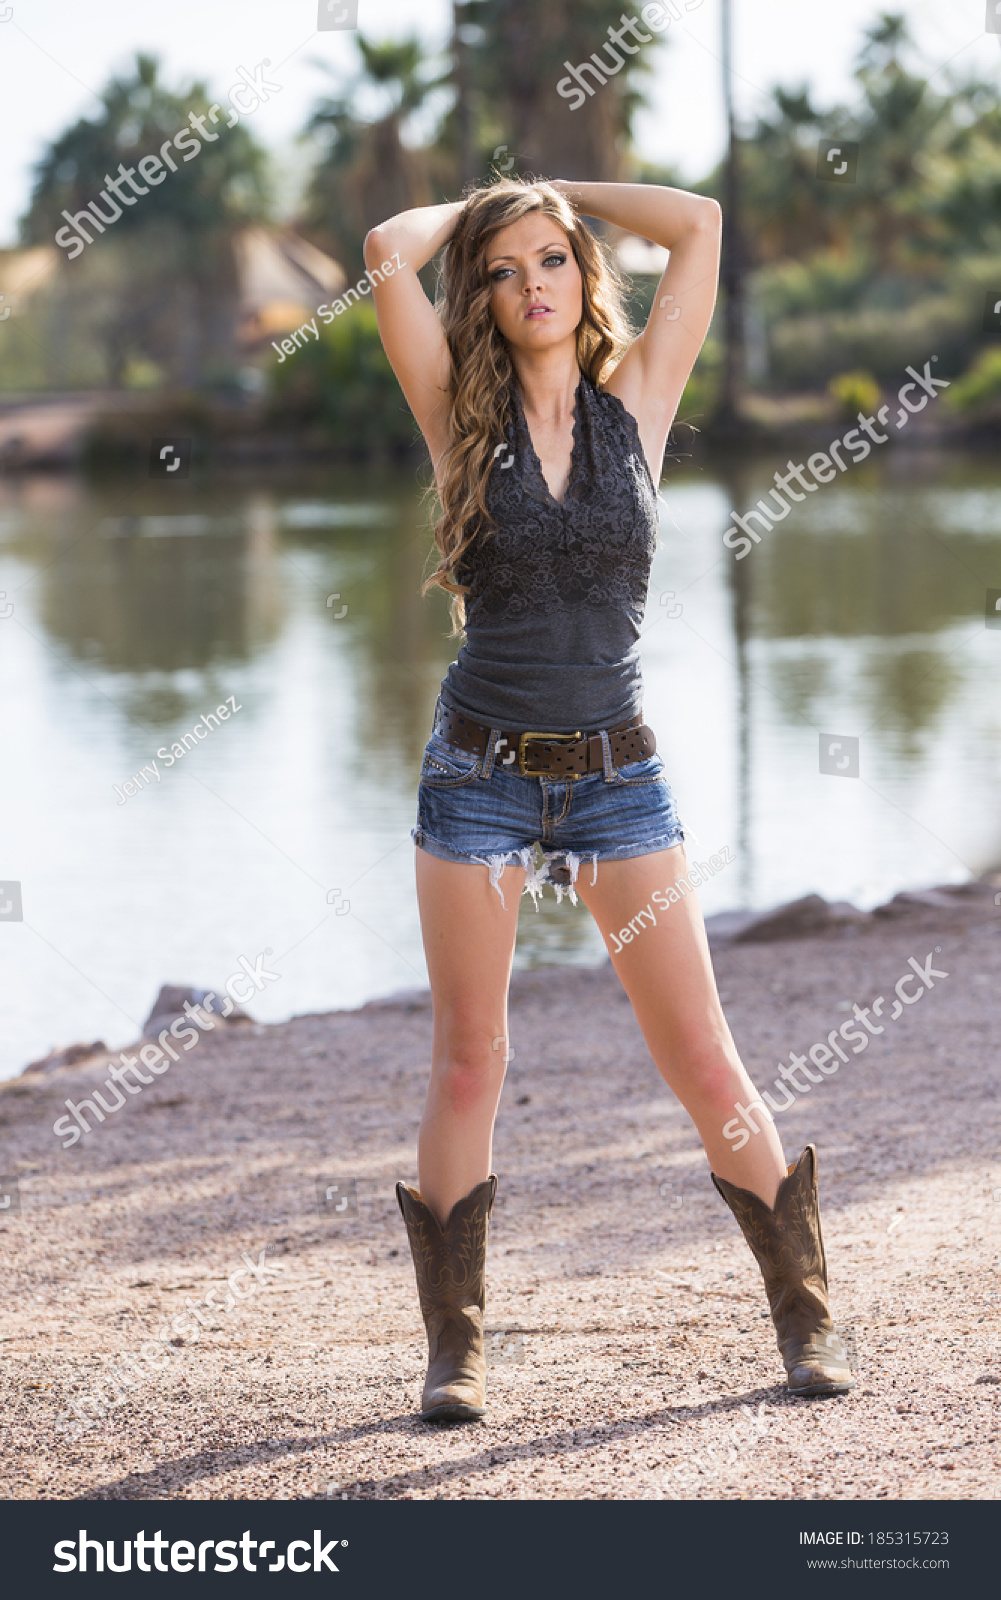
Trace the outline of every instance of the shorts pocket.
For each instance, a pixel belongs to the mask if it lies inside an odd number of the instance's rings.
[[[617,782],[624,784],[643,784],[668,781],[664,775],[664,761],[658,752],[651,756],[628,763],[615,769]]]
[[[425,748],[420,777],[421,784],[433,788],[453,788],[472,782],[482,774],[482,757],[447,743],[433,734]]]

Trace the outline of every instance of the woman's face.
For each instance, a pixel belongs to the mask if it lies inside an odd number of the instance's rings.
[[[499,331],[511,345],[526,351],[548,349],[573,337],[582,318],[583,298],[581,273],[565,232],[555,220],[543,213],[532,212],[495,234],[486,248],[487,277],[493,284],[490,307]]]

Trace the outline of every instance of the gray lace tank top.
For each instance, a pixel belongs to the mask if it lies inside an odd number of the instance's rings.
[[[642,690],[639,645],[652,561],[659,537],[658,497],[644,456],[635,419],[617,397],[598,387],[582,374],[576,391],[570,472],[563,503],[553,499],[531,440],[517,384],[512,383],[512,409],[506,449],[493,462],[485,494],[497,530],[474,538],[459,568],[460,581],[471,586],[466,598],[466,639],[441,684],[442,702],[490,727],[554,732],[593,731],[626,721],[641,710]]]

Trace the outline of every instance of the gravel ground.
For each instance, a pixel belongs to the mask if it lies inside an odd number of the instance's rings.
[[[728,1211],[713,1189],[695,1132],[656,1074],[611,967],[526,972],[512,986],[511,1060],[494,1149],[499,1185],[490,1238],[487,1317],[492,1352],[486,1421],[442,1430],[417,1421],[425,1344],[394,1179],[415,1180],[415,1139],[431,1042],[429,1000],[421,995],[274,1026],[224,1025],[69,1151],[50,1132],[67,1096],[78,1100],[105,1077],[96,1061],[0,1085],[0,1170],[19,1181],[0,1223],[4,1284],[2,1496],[65,1499],[420,1498],[997,1499],[1001,1173],[996,1115],[1001,974],[1001,913],[986,885],[807,938],[721,945],[714,956],[730,1023],[758,1086],[770,1085],[779,1061],[825,1037],[851,1006],[892,994],[912,955],[947,972],[859,1055],[776,1119],[791,1161],[809,1139],[817,1144],[834,1313],[856,1355],[857,1387],[849,1397],[810,1402],[788,1398],[757,1270]],[[177,1334],[166,1372],[118,1363],[214,1285],[221,1307],[197,1340]],[[103,1419],[78,1420],[110,1360],[132,1380]],[[245,1301],[223,1309],[224,1285],[247,1253],[261,1276]],[[545,1027],[546,1055],[536,1060],[526,1042]]]

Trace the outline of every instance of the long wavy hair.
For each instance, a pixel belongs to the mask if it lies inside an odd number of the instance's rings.
[[[547,181],[505,177],[470,192],[442,260],[436,303],[450,353],[448,438],[441,462],[434,532],[440,563],[422,586],[422,595],[439,586],[451,595],[452,637],[463,631],[467,588],[457,574],[464,554],[477,535],[486,536],[496,528],[486,503],[486,485],[498,442],[506,437],[512,407],[510,387],[516,375],[507,342],[498,329],[489,307],[493,286],[486,269],[488,247],[495,234],[534,211],[552,217],[566,234],[582,277],[582,317],[576,331],[576,357],[582,373],[598,386],[622,357],[634,334],[624,310],[625,288],[609,252],[584,223],[568,199]]]

